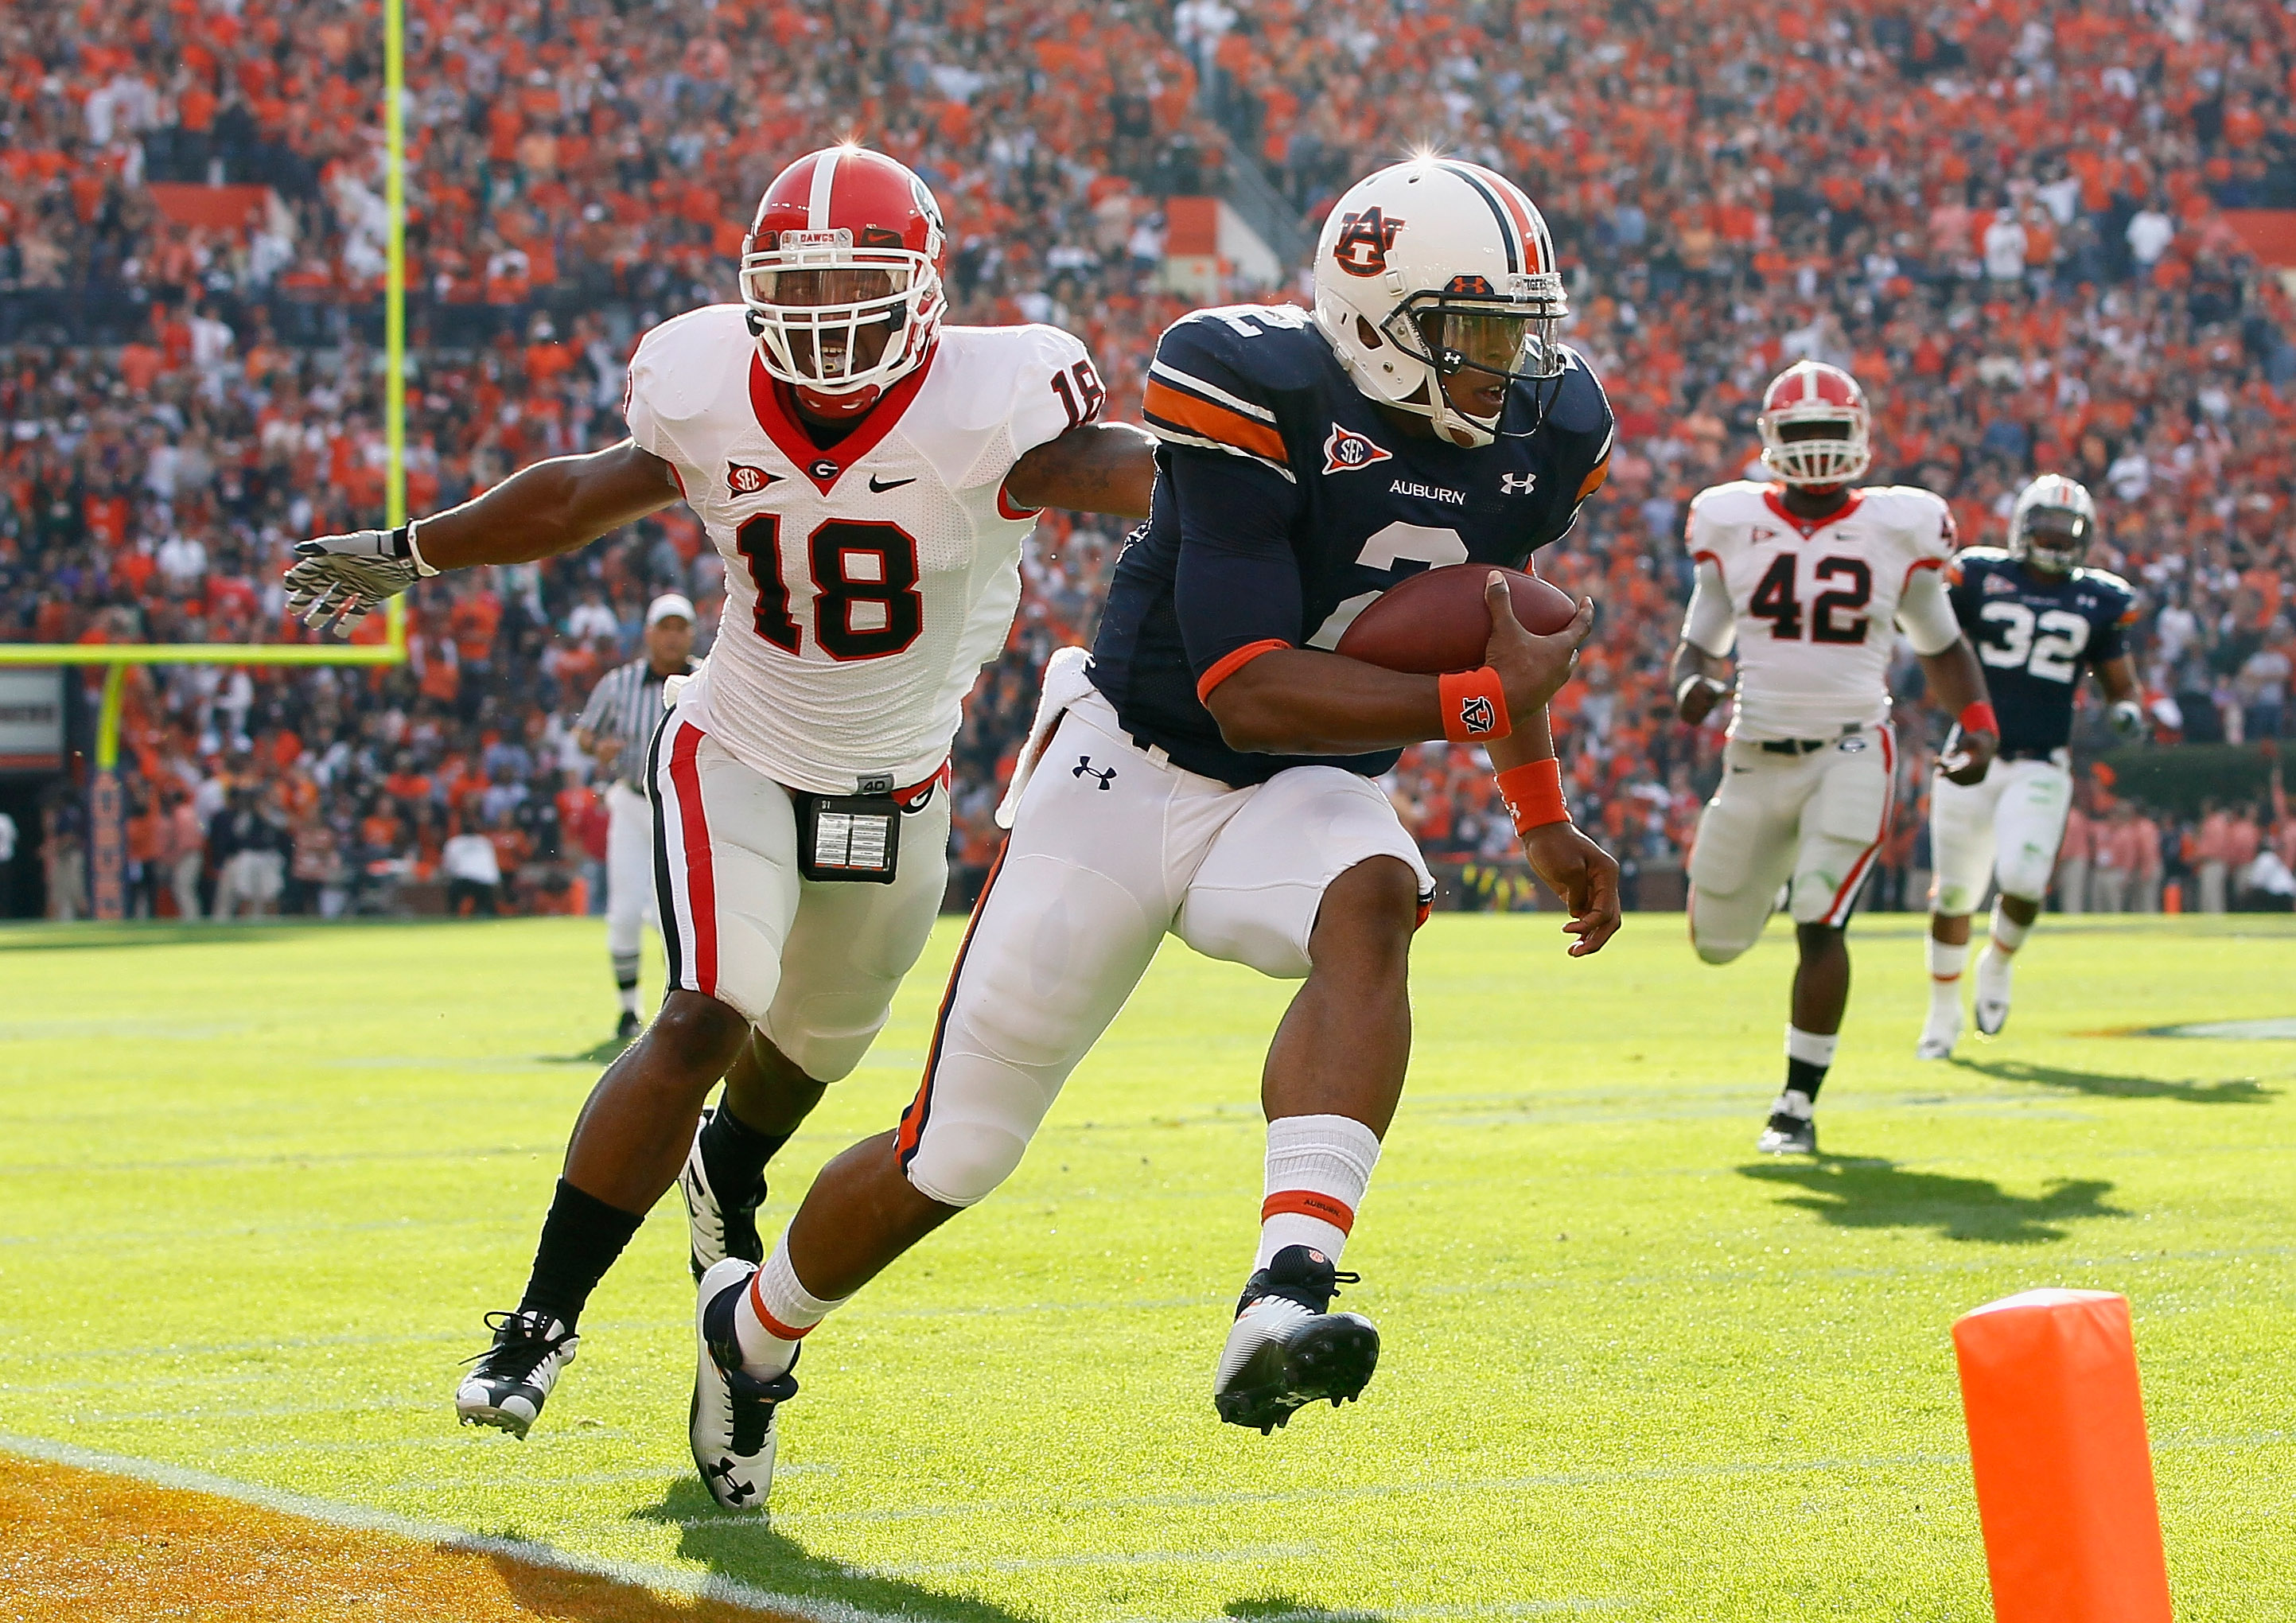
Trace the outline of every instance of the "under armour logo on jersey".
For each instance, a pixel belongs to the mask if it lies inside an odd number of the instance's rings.
[[[1387,267],[1387,253],[1406,221],[1387,218],[1380,209],[1376,208],[1344,216],[1333,249],[1334,258],[1341,269],[1349,275],[1366,277],[1382,274]]]
[[[1326,475],[1368,467],[1377,463],[1391,459],[1392,454],[1365,436],[1335,424],[1324,447],[1325,461],[1323,471]]]
[[[727,468],[727,482],[730,493],[736,497],[761,491],[782,477],[757,466],[729,462]]]
[[[1470,736],[1478,737],[1488,735],[1495,730],[1496,719],[1496,709],[1488,696],[1480,694],[1465,696],[1462,701],[1459,712],[1462,730]]]
[[[1536,472],[1503,473],[1500,483],[1503,496],[1529,495],[1535,488],[1537,479]]]
[[[1079,756],[1078,763],[1071,771],[1072,777],[1080,778],[1089,776],[1098,781],[1098,788],[1103,791],[1111,791],[1114,779],[1118,775],[1116,768],[1096,768],[1092,766],[1089,756]]]

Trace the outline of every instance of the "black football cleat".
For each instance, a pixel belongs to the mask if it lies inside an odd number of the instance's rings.
[[[621,1012],[616,1029],[614,1040],[626,1045],[634,1042],[641,1032],[642,1025],[636,1012],[626,1010]]]
[[[755,1217],[767,1195],[767,1185],[761,1177],[754,1192],[740,1202],[726,1202],[711,1184],[701,1145],[701,1135],[715,1113],[705,1108],[679,1179],[679,1187],[689,1215],[689,1266],[697,1284],[710,1267],[731,1257],[761,1266],[765,1254]]]
[[[471,1361],[478,1366],[457,1385],[456,1406],[461,1423],[494,1426],[523,1441],[561,1373],[575,1357],[578,1337],[539,1311],[514,1312],[499,1311],[486,1315],[486,1324],[495,1332],[492,1347]]]
[[[1359,1275],[1337,1273],[1325,1254],[1306,1245],[1282,1249],[1245,1286],[1218,1367],[1214,1393],[1216,1409],[1222,1421],[1260,1430],[1264,1436],[1286,1424],[1299,1408],[1324,1399],[1336,1406],[1357,1399],[1376,1369],[1381,1340],[1374,1326],[1360,1315],[1327,1311],[1338,1283],[1358,1283]]]
[[[1758,1142],[1757,1148],[1759,1152],[1781,1155],[1816,1155],[1817,1150],[1814,1116],[1798,1116],[1784,1111],[1773,1111]]]

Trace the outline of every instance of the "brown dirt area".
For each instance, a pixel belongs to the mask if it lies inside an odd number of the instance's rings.
[[[578,1623],[801,1623],[783,1614],[660,1594],[605,1579],[429,1544],[386,1533],[333,1527],[234,1500],[0,1455],[0,1619],[7,1623],[144,1623],[155,1619],[216,1623],[508,1623],[541,1618]]]

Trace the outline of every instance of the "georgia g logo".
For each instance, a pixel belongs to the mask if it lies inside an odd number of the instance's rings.
[[[1365,278],[1383,273],[1387,267],[1386,256],[1405,220],[1387,217],[1377,207],[1344,216],[1333,250],[1335,260],[1343,272]]]
[[[1482,694],[1472,694],[1463,699],[1460,709],[1460,718],[1463,729],[1471,738],[1488,735],[1496,726],[1496,709],[1488,697]]]

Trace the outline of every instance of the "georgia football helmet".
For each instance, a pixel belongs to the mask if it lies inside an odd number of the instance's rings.
[[[816,411],[843,416],[866,410],[887,388],[924,363],[947,309],[941,277],[947,240],[939,208],[921,177],[888,155],[840,144],[808,154],[783,169],[764,193],[742,246],[738,284],[764,367],[771,376],[797,389]],[[867,353],[882,326],[882,348],[873,357]]]
[[[1788,367],[1768,384],[1758,420],[1763,464],[1784,485],[1824,489],[1847,484],[1861,476],[1871,463],[1870,414],[1862,389],[1846,371],[1823,362],[1805,358]],[[1839,424],[1837,433],[1788,439],[1783,431],[1791,425]]]
[[[1570,364],[1556,335],[1569,308],[1548,230],[1537,207],[1512,183],[1488,169],[1460,160],[1430,157],[1392,166],[1356,183],[1332,207],[1321,231],[1314,266],[1315,319],[1357,389],[1373,400],[1429,418],[1442,439],[1467,448],[1492,444],[1500,419],[1464,414],[1445,395],[1443,379],[1466,370],[1512,381],[1557,379]]]
[[[2017,496],[2010,519],[2007,549],[2011,556],[2039,571],[2051,574],[2068,574],[2081,564],[2096,526],[2096,510],[2091,495],[2081,483],[2053,472],[2037,477]]]

